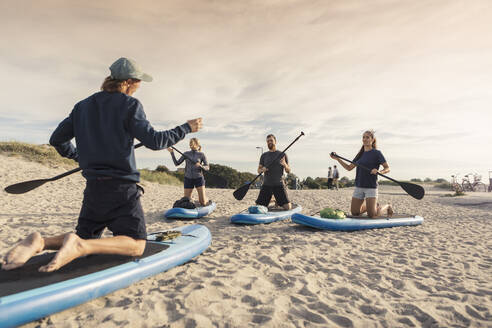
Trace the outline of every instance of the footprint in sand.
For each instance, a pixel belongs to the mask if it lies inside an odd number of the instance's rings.
[[[223,287],[224,285],[222,282],[218,281],[212,281],[211,284],[213,286],[219,287]]]
[[[277,273],[271,278],[271,282],[279,289],[284,289],[295,286],[294,285],[295,279],[294,277],[290,277],[290,279],[287,277],[279,273]]]
[[[278,268],[281,269],[281,267],[268,256],[264,255],[257,259],[257,261],[267,265],[269,266],[273,266]]]
[[[348,318],[343,316],[337,315],[329,315],[328,318],[339,326],[342,327],[352,328],[354,326],[352,321]]]
[[[315,323],[319,324],[323,324],[327,322],[325,318],[318,314],[308,310],[302,307],[297,307],[299,308],[293,308],[289,310],[289,314],[290,314],[296,318],[299,319],[299,318],[306,321]]]
[[[387,309],[381,308],[375,307],[377,306],[365,305],[361,305],[359,308],[361,312],[367,315],[376,315],[380,316],[385,314],[387,311]]]
[[[262,302],[255,298],[251,296],[247,295],[246,295],[241,298],[241,302],[246,303],[253,307],[255,307],[262,304]]]
[[[309,304],[309,308],[315,310],[319,313],[325,315],[332,314],[337,312],[338,311],[330,307],[326,304],[320,301],[317,301]]]
[[[412,283],[416,286],[415,287],[421,290],[425,291],[429,293],[433,293],[433,291],[431,287],[423,284],[417,281],[415,281]]]
[[[128,298],[123,298],[125,299],[119,301],[114,305],[117,307],[125,307],[133,303],[133,301],[132,300]]]
[[[284,271],[292,271],[296,269],[297,268],[293,265],[285,265],[283,268]]]
[[[437,268],[440,266],[434,262],[427,261],[423,261],[421,262],[422,266],[429,268]]]
[[[307,296],[314,296],[316,295],[312,293],[308,288],[306,284],[305,284],[301,290],[299,292],[300,295]]]
[[[404,281],[400,280],[392,280],[391,282],[394,288],[398,290],[403,290],[405,286],[405,285]]]
[[[294,296],[290,296],[290,299],[293,304],[304,304],[306,303],[302,300]]]
[[[470,307],[471,306],[466,305],[465,308],[466,311],[468,315],[469,315],[476,319],[481,320],[485,320],[485,318],[479,313]],[[478,310],[479,309],[481,309],[481,311],[488,311],[487,308],[477,306],[473,306]],[[490,314],[488,319],[490,320],[492,316],[490,316]]]
[[[408,318],[402,318],[398,319],[398,321],[399,322],[409,327],[415,327],[416,325]]]
[[[399,303],[401,304],[394,304],[393,306],[396,310],[397,314],[405,316],[412,316],[421,323],[422,326],[428,326],[437,325],[438,323],[434,318],[427,313],[423,311],[418,307],[412,304]]]
[[[272,318],[268,316],[255,314],[252,319],[251,321],[256,324],[260,325],[264,324],[269,321],[273,319]]]

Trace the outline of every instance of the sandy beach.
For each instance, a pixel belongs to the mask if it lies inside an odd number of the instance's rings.
[[[421,215],[426,219],[422,226],[362,231],[353,233],[317,231],[294,224],[289,220],[266,225],[238,226],[229,224],[229,217],[253,204],[258,192],[251,189],[243,201],[235,201],[230,190],[208,189],[208,196],[218,203],[216,211],[206,218],[187,222],[163,219],[163,214],[182,194],[182,188],[143,182],[146,193],[142,199],[149,232],[195,223],[205,224],[212,233],[213,239],[210,248],[191,262],[136,283],[127,288],[29,324],[25,327],[246,327],[250,326],[285,327],[492,327],[492,193],[470,193],[463,197],[443,197],[449,191],[427,188],[427,196],[421,202],[408,196],[398,187],[381,186],[380,202],[392,202],[396,212]],[[10,195],[2,190],[5,186],[22,181],[49,177],[65,172],[65,168],[52,168],[15,158],[0,156],[0,178],[2,182],[0,196],[0,256],[27,233],[37,230],[48,236],[74,230],[80,208],[85,181],[79,173],[49,184],[22,195]],[[303,213],[312,213],[327,205],[348,211],[352,188],[338,191],[326,190],[289,191],[290,200],[303,206]]]

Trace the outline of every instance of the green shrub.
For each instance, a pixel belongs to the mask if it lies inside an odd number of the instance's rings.
[[[340,179],[339,180],[339,186],[342,188],[348,187],[352,187],[355,186],[355,181],[354,179],[350,180],[349,178],[344,176]]]
[[[321,185],[314,180],[313,178],[309,177],[307,177],[302,183],[303,187],[309,189],[321,189]]]
[[[159,165],[157,166],[155,171],[160,172],[170,173],[169,172],[171,171],[164,165]]]

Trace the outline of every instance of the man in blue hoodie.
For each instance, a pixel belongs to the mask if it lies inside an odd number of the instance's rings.
[[[165,131],[155,131],[147,119],[141,103],[132,96],[140,86],[141,81],[152,82],[152,77],[142,71],[135,61],[127,58],[120,58],[110,66],[111,75],[106,78],[100,91],[77,103],[67,118],[60,123],[50,138],[50,142],[62,156],[73,159],[78,162],[87,181],[82,206],[75,233],[68,233],[52,237],[42,237],[39,232],[34,232],[8,252],[3,260],[2,269],[9,270],[20,267],[34,255],[44,250],[59,250],[52,261],[38,270],[45,272],[55,271],[66,264],[79,257],[91,254],[113,254],[133,256],[141,256],[145,249],[147,233],[140,198],[143,191],[137,184],[140,178],[136,166],[133,143],[136,138],[146,147],[155,150],[165,149],[175,144],[184,138],[187,133],[196,132],[202,128],[202,118],[193,119],[173,129]],[[100,238],[105,227],[114,233],[111,238]],[[70,142],[74,137],[77,147]]]

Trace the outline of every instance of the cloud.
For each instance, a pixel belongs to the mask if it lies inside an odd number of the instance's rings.
[[[6,77],[0,81],[0,88],[7,94],[0,109],[0,139],[7,139],[14,135],[41,143],[46,143],[50,132],[70,111],[76,102],[97,91],[112,61],[122,56],[134,58],[155,78],[153,83],[144,83],[136,95],[142,102],[149,119],[158,129],[169,129],[199,115],[204,118],[205,129],[198,135],[213,158],[255,171],[257,147],[262,144],[267,133],[274,132],[285,147],[301,130],[307,134],[292,151],[293,164],[301,176],[324,174],[329,149],[353,155],[359,147],[361,135],[366,129],[375,129],[386,152],[399,164],[409,151],[414,158],[449,157],[451,145],[466,152],[471,167],[474,157],[492,163],[492,154],[483,150],[489,138],[492,96],[492,39],[485,37],[492,17],[488,1],[481,0],[465,5],[459,0],[437,0],[431,3],[387,1],[302,1],[298,0],[240,1],[192,1],[96,2],[32,1],[0,4],[2,31],[17,31],[1,36],[5,46],[0,51],[0,69]],[[407,167],[409,177],[427,173],[424,167],[416,174]],[[151,161],[160,154],[142,151]]]

